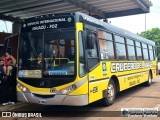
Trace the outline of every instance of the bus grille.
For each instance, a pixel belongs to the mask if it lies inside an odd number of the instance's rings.
[[[42,98],[52,98],[56,95],[43,95],[32,93],[35,97]]]

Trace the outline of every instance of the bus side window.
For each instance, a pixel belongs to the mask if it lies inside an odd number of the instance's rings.
[[[138,41],[134,42],[136,43],[136,49],[137,57],[136,55],[137,60],[142,60],[142,51],[141,47],[140,42],[136,42]]]
[[[98,57],[98,52],[97,45],[96,41],[97,43],[96,39],[97,41],[97,37],[95,33],[89,33],[88,37],[87,38],[87,49],[88,57],[93,58]]]
[[[117,35],[115,35],[116,49],[116,53],[118,61],[119,60],[126,60],[127,59],[126,50],[125,43],[125,39],[124,38]]]
[[[148,48],[146,44],[142,43],[143,52],[143,56],[144,60],[149,60],[148,52]]]
[[[154,58],[152,59],[156,60],[157,53],[157,49],[154,47],[152,47],[153,49]]]
[[[128,54],[128,59],[131,60],[135,60],[136,58],[135,52],[134,41],[130,39],[125,39],[127,40],[127,44]]]
[[[149,52],[150,60],[154,60],[154,54],[153,47],[149,45]]]
[[[92,32],[86,32],[88,33],[87,36],[87,40],[86,38],[87,42],[87,51],[86,49],[88,60],[88,64],[89,70],[93,69],[99,62],[98,47],[97,34]],[[89,44],[91,45],[88,45]]]
[[[114,60],[115,59],[114,50],[113,42],[113,38],[112,34],[105,31],[98,30],[100,31],[98,31],[99,43],[100,49],[101,59],[104,60]]]

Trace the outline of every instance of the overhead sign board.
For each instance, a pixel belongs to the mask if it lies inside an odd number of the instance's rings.
[[[23,22],[21,32],[29,32],[42,30],[53,29],[66,28],[70,28],[75,26],[75,21],[73,16],[64,16],[58,17],[60,16],[56,17],[58,16],[51,16],[53,17],[34,18],[36,19],[31,18],[33,19],[28,19]]]

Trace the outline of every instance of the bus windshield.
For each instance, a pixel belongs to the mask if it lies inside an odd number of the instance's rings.
[[[24,33],[20,36],[19,53],[19,62],[18,67],[19,71],[23,72],[27,70],[42,70],[42,73],[43,77],[48,77],[62,75],[74,75],[75,73],[75,31],[73,30],[63,30],[59,31],[56,31],[40,33]],[[23,77],[20,73],[19,77]]]

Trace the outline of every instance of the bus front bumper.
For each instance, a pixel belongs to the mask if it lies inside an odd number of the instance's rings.
[[[17,92],[17,97],[18,101],[21,101],[34,103],[38,104],[51,105],[65,105],[76,106],[80,106],[87,105],[88,103],[88,94],[82,95],[72,96],[74,95],[70,96],[72,95],[58,95],[58,94],[51,98],[46,98],[38,97],[31,93],[29,93]]]

